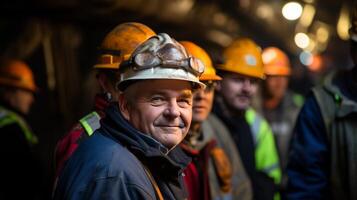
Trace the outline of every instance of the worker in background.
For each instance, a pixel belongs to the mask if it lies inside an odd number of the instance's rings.
[[[297,119],[293,134],[293,140],[287,169],[288,177],[288,192],[287,197],[292,200],[301,199],[328,199],[335,200],[340,199],[349,200],[353,200],[357,199],[357,167],[356,163],[357,155],[357,49],[357,6],[356,2],[352,8],[352,26],[350,30],[350,38],[351,56],[354,62],[354,67],[350,69],[339,71],[327,77],[323,84],[318,86],[314,87],[307,97]]]
[[[97,81],[103,91],[95,96],[95,102],[94,111],[89,114],[78,121],[78,123],[66,134],[58,142],[55,149],[56,177],[59,175],[65,164],[81,142],[83,140],[93,134],[100,126],[99,120],[105,115],[104,110],[108,107],[111,102],[117,102],[118,98],[118,92],[115,88],[115,85],[119,78],[118,69],[121,63],[129,58],[132,52],[142,43],[155,34],[153,30],[143,24],[135,22],[128,22],[126,23],[122,23],[118,25],[110,32],[106,35],[100,46],[98,62],[93,66],[97,71]]]
[[[164,33],[152,37],[135,49],[127,62],[120,64],[120,80],[118,84],[119,93],[118,104],[111,105],[106,111],[106,117],[101,120],[101,127],[90,137],[82,142],[67,164],[60,176],[55,193],[54,199],[111,199],[115,200],[134,199],[155,199],[166,200],[187,198],[184,187],[182,172],[190,160],[178,145],[188,133],[192,117],[192,109],[193,93],[198,90],[204,89],[205,85],[199,81],[199,76],[204,72],[204,66],[201,61],[188,55],[184,47],[168,35]]]
[[[34,147],[38,142],[37,138],[26,121],[25,117],[29,112],[31,106],[34,101],[34,94],[37,90],[32,71],[27,64],[20,60],[12,59],[2,59],[0,62],[0,126],[1,140],[0,149],[1,165],[0,169],[2,185],[0,191],[0,199],[40,199],[41,186],[43,179],[40,163],[34,154]]]
[[[191,42],[187,41],[179,42],[185,47],[189,54],[201,60],[205,66],[205,71],[200,77],[200,81],[206,85],[205,90],[198,91],[194,94],[193,101],[193,111],[192,120],[189,132],[185,139],[180,145],[185,152],[192,157],[192,161],[185,170],[184,180],[188,188],[189,196],[189,200],[233,199],[252,200],[252,193],[249,179],[242,165],[238,151],[227,129],[224,125],[214,114],[210,114],[213,104],[215,85],[222,79],[216,73],[209,55],[202,48]]]
[[[259,82],[265,78],[260,47],[252,40],[246,38],[241,38],[234,41],[227,47],[223,50],[223,63],[217,66],[218,73],[223,79],[218,84],[216,88],[216,94],[213,111],[227,126],[238,149],[245,169],[251,181],[253,188],[253,198],[257,200],[262,199],[278,199],[279,197],[276,186],[280,184],[281,178],[281,171],[279,165],[279,160],[273,134],[269,125],[266,120],[255,111],[251,106],[252,100],[256,94],[258,88]]]
[[[269,47],[264,49],[263,48],[262,59],[263,57],[264,70],[266,77],[262,84],[261,94],[262,100],[262,113],[267,120],[271,127],[274,135],[278,151],[281,168],[283,172],[282,187],[282,191],[286,187],[287,181],[287,177],[285,174],[286,165],[287,165],[289,145],[292,137],[292,133],[298,113],[303,103],[303,97],[287,89],[291,72],[290,62],[288,56],[281,50],[275,47]]]

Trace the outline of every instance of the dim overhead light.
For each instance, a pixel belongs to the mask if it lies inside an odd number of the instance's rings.
[[[348,8],[345,4],[341,9],[339,18],[337,24],[337,33],[339,37],[343,40],[348,40],[349,38],[349,33],[348,31],[350,26],[349,13]]]

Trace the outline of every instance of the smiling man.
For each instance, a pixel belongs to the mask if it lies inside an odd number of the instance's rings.
[[[112,105],[106,111],[106,116],[101,122],[101,128],[91,137],[84,141],[70,159],[60,176],[55,193],[55,199],[178,199],[185,199],[188,195],[184,192],[182,172],[190,160],[177,145],[183,140],[189,129],[192,116],[192,103],[194,91],[205,87],[199,80],[199,77],[204,70],[204,66],[198,59],[189,56],[184,48],[166,34],[160,34],[149,39],[138,47],[127,62],[122,63],[120,67],[120,80],[117,87],[121,92],[118,99],[119,105]]]

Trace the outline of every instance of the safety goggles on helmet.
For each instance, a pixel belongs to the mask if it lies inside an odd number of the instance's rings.
[[[142,52],[135,54],[129,61],[123,62],[121,66],[127,67],[130,66],[132,67],[134,71],[143,70],[156,67],[163,66],[169,68],[182,68],[199,77],[204,71],[205,67],[201,60],[194,57],[182,56],[185,51],[181,46],[176,45],[173,43],[167,43],[156,51],[152,49],[146,49]]]

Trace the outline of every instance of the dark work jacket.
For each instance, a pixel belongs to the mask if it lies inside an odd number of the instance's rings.
[[[41,195],[43,176],[40,161],[36,156],[34,150],[34,146],[29,143],[25,136],[24,130],[19,123],[14,122],[0,127],[0,133],[1,137],[0,144],[0,155],[1,157],[0,174],[2,185],[0,188],[0,199],[38,199],[42,198]],[[25,123],[23,115],[3,102],[0,102],[0,106],[14,113],[16,113],[17,117]],[[0,116],[5,113],[0,112]]]
[[[168,152],[168,150],[157,141],[133,128],[121,115],[116,106],[112,105],[106,110],[106,116],[101,122],[101,127],[90,137],[81,144],[70,159],[61,173],[54,194],[54,199],[157,199],[154,187],[144,170],[144,165],[147,167],[155,179],[165,200],[176,199],[183,199],[187,196],[183,186],[182,170],[186,167],[190,160],[178,147]]]
[[[299,115],[294,132],[294,136],[287,170],[289,178],[288,187],[288,199],[341,199],[348,200],[357,199],[357,194],[356,190],[357,184],[356,178],[357,174],[356,159],[357,161],[357,84],[353,81],[353,77],[357,72],[355,66],[354,71],[340,72],[333,76],[328,77],[323,85],[315,87],[308,97]]]
[[[253,193],[253,200],[268,200],[274,198],[274,193],[276,189],[273,179],[268,176],[267,174],[257,170],[256,167],[255,146],[252,132],[250,127],[244,116],[240,116],[228,117],[226,109],[221,101],[216,101],[219,99],[214,99],[216,100],[213,108],[213,111],[221,120],[227,126],[240,154],[244,168],[248,175],[250,179],[252,185]]]

